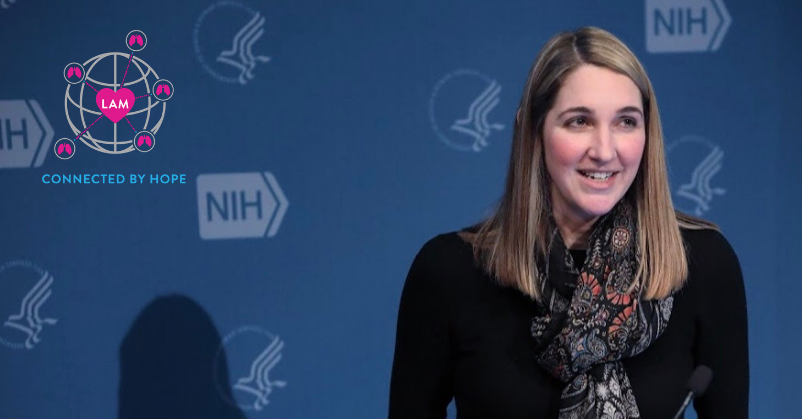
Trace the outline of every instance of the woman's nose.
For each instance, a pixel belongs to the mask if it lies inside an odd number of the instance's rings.
[[[600,162],[607,162],[612,160],[616,157],[616,152],[614,143],[614,139],[610,129],[604,128],[600,128],[595,134],[589,149],[587,153],[589,157]]]

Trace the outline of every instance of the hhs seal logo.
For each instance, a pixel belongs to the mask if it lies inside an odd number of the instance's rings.
[[[667,148],[672,177],[672,193],[675,204],[680,210],[696,216],[703,216],[711,209],[714,198],[726,194],[726,189],[715,186],[714,177],[719,173],[723,166],[724,152],[720,147],[703,137],[697,136],[686,136],[671,144]]]
[[[196,56],[203,68],[211,75],[218,80],[230,83],[245,85],[254,78],[259,64],[265,64],[270,61],[270,57],[258,53],[259,47],[257,43],[265,33],[265,17],[260,13],[240,3],[231,1],[224,1],[213,4],[203,11],[196,22],[193,34],[193,39]]]
[[[215,381],[219,393],[227,402],[244,410],[262,411],[270,402],[270,398],[274,390],[286,387],[287,381],[276,379],[273,371],[281,361],[284,343],[280,338],[261,328],[254,326],[246,326],[233,331],[225,337],[214,361],[215,369]],[[229,382],[228,377],[220,377],[218,367],[225,360],[217,359],[225,353],[228,355],[229,369],[232,375],[230,382],[234,382],[229,391],[221,387]],[[233,394],[232,400],[228,394]]]
[[[504,125],[489,122],[491,113],[500,102],[501,87],[498,82],[474,70],[463,69],[450,73],[437,83],[430,98],[429,113],[431,125],[435,133],[446,145],[460,151],[469,151],[478,152],[488,146],[488,141],[494,131],[504,130]]]
[[[4,291],[0,297],[0,319],[3,323],[0,332],[0,344],[13,349],[31,349],[43,339],[42,335],[47,333],[47,328],[56,324],[58,320],[47,316],[43,312],[43,307],[52,295],[52,286],[54,279],[50,273],[31,262],[15,260],[0,266],[0,284]]]

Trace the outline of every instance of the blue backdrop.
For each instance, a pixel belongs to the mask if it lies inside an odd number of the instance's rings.
[[[674,198],[677,207],[718,223],[738,253],[745,277],[749,308],[752,416],[763,418],[798,418],[801,329],[797,322],[802,288],[796,266],[802,236],[799,134],[802,6],[795,0],[756,2],[747,0],[527,1],[263,1],[221,2],[0,0],[0,399],[1,418],[369,418],[386,416],[398,299],[409,264],[420,246],[431,236],[476,222],[501,195],[515,110],[530,64],[543,43],[556,32],[585,25],[601,26],[622,38],[643,62],[655,86],[665,129]],[[120,90],[123,83],[136,97],[129,115],[115,124],[101,114],[94,90]]]

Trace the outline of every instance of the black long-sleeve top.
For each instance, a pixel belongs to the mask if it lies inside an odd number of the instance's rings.
[[[390,389],[389,419],[445,418],[448,403],[454,398],[459,419],[487,418],[524,419],[557,418],[563,384],[543,370],[535,361],[529,326],[537,304],[517,289],[500,286],[474,262],[472,246],[453,232],[430,239],[415,257],[405,282],[399,307],[396,342]],[[689,261],[689,277],[684,287],[676,293],[670,322],[663,335],[641,354],[623,361],[643,419],[673,418],[687,393],[686,384],[696,365],[709,365],[714,375],[706,393],[693,403],[700,419],[739,419],[748,417],[748,392],[749,384],[746,305],[743,278],[738,260],[730,245],[719,232],[711,230],[683,230]]]

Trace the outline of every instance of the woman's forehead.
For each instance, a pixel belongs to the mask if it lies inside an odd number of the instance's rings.
[[[583,107],[593,111],[616,111],[628,107],[634,107],[641,109],[642,96],[636,84],[627,76],[603,67],[591,65],[583,65],[570,73],[563,82],[554,104],[554,109],[563,109],[577,107]]]

